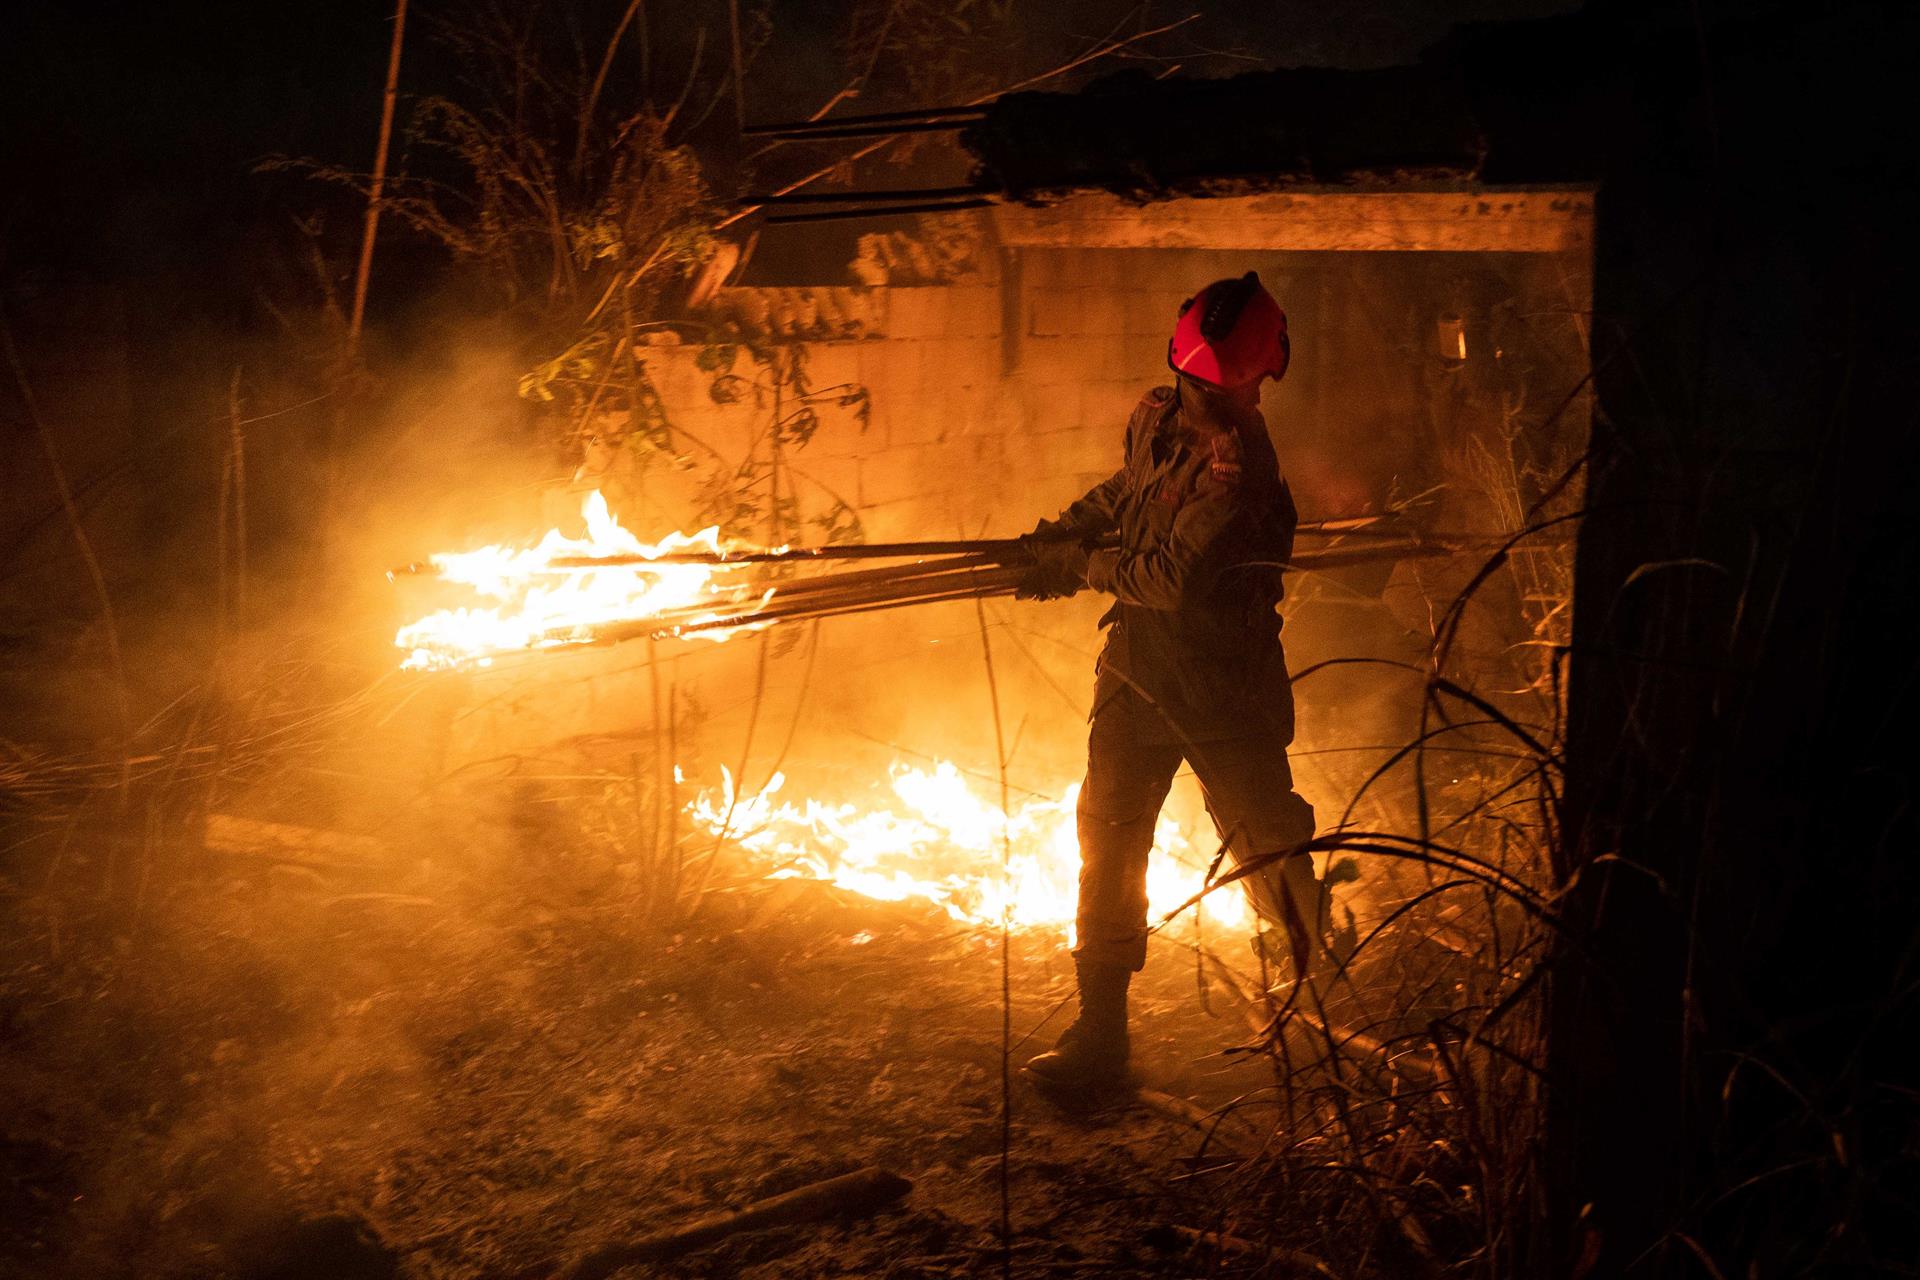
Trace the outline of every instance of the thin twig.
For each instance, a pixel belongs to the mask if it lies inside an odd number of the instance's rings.
[[[988,628],[982,598],[974,597],[994,729],[1002,824],[1002,895],[1000,929],[1001,992],[1000,1115],[1000,1154],[998,1177],[1002,1277],[1011,1277],[1012,1239],[1010,1199],[1010,1161],[1012,1109],[1011,1059],[1012,1047],[1010,955],[1011,870],[1012,854],[1010,829],[1011,817],[1004,730]]]
[[[366,210],[360,256],[347,335],[347,349],[350,357],[357,353],[362,331],[379,216],[381,210],[397,95],[408,0],[397,0],[374,165]]]

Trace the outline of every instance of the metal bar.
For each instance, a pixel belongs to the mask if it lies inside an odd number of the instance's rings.
[[[763,613],[723,618],[702,619],[672,627],[672,635],[738,626],[798,621],[916,605],[1012,593],[1018,581],[1012,577],[996,577],[963,585],[959,584],[898,596],[885,595],[857,596],[846,599],[797,603],[785,611],[769,610]]]
[[[914,605],[1013,595],[1026,569],[986,563],[970,563],[910,574],[899,581],[887,581],[888,570],[829,576],[816,581],[820,589],[775,595],[765,601],[718,602],[585,628],[571,628],[549,635],[549,649],[605,645],[648,636],[669,637],[749,626],[770,625],[882,611]],[[1304,572],[1341,568],[1357,564],[1455,554],[1456,547],[1418,543],[1410,546],[1304,552],[1281,567]],[[570,639],[575,630],[585,630],[586,638]],[[860,579],[858,583],[836,582],[835,578]]]
[[[900,587],[981,569],[1006,567],[994,558],[969,556],[890,566],[883,568],[816,575],[764,583],[782,597],[878,585],[892,587]]]
[[[785,225],[845,219],[867,218],[880,216],[961,211],[995,206],[998,202],[990,199],[973,199],[950,202],[919,205],[880,206],[848,210],[836,210],[772,215],[765,220],[768,225]]]
[[[760,135],[779,141],[814,142],[867,138],[925,132],[956,131],[976,123],[980,116],[946,120],[832,127],[768,132]]]
[[[966,555],[993,557],[1008,554],[1020,546],[1023,538],[846,544],[773,550],[747,549],[722,552],[670,552],[653,555],[636,554],[555,557],[545,567],[551,570],[577,571],[609,568],[696,564],[719,566],[837,560],[888,559]],[[1431,541],[1468,542],[1487,540],[1459,536],[1405,533],[1397,530],[1372,530],[1364,527],[1393,519],[1389,514],[1338,518],[1299,524],[1297,534],[1310,536],[1421,537]],[[391,568],[389,577],[426,575],[437,572],[433,563],[422,561]]]
[[[646,628],[643,634],[664,634],[789,620],[816,615],[964,597],[985,590],[1012,590],[1025,573],[1025,569],[983,565],[963,566],[898,579],[841,583],[835,574],[817,581],[813,590],[775,591],[774,597],[743,612],[727,612],[727,603],[688,607],[610,626],[623,632],[629,626]],[[1454,553],[1450,546],[1412,545],[1404,547],[1376,547],[1346,551],[1304,552],[1281,567],[1300,572],[1321,571],[1383,561],[1434,557]],[[676,617],[695,619],[685,624],[675,622]]]
[[[703,564],[721,566],[739,564],[804,562],[849,559],[877,559],[968,555],[989,556],[1009,553],[1020,544],[1021,539],[983,539],[847,544],[767,550],[749,550],[718,552],[670,552],[655,556],[636,554],[555,557],[547,566],[556,569],[590,569],[671,564]]]
[[[738,197],[734,204],[743,207],[757,207],[775,205],[869,204],[917,199],[926,200],[984,195],[997,191],[993,186],[969,185],[894,191],[861,191],[776,193],[754,194]]]
[[[775,622],[795,622],[857,615],[917,605],[1006,596],[1013,594],[1014,586],[1007,585],[952,591],[933,595],[806,611],[764,621]],[[751,625],[763,619],[748,618],[732,622],[721,620],[692,624],[674,629],[670,634],[677,636],[734,626]]]
[[[783,600],[777,595],[763,606],[728,611],[728,606],[692,607],[586,628],[597,641],[609,642],[649,635],[661,636],[734,627],[791,621],[849,611],[969,597],[982,590],[1011,591],[1023,571],[988,568],[922,583],[911,591],[883,591],[872,587]],[[577,629],[569,628],[559,639]]]
[[[977,119],[986,117],[987,109],[981,106],[962,106],[949,108],[929,108],[851,115],[806,121],[775,122],[745,126],[741,131],[744,136],[772,136],[841,128],[904,122],[917,122],[960,117]]]
[[[750,609],[755,617],[777,614],[788,610],[819,607],[889,598],[900,598],[948,589],[985,580],[1015,580],[1026,570],[1001,568],[996,566],[976,566],[898,580],[871,581],[848,584],[826,579],[812,588],[789,591],[776,590],[770,598],[687,606],[653,616],[664,617],[697,616],[732,610]]]
[[[1419,544],[1402,547],[1386,547],[1378,546],[1348,551],[1311,551],[1297,554],[1282,567],[1289,570],[1307,572],[1346,567],[1360,564],[1439,557],[1456,554],[1458,549],[1452,546]]]

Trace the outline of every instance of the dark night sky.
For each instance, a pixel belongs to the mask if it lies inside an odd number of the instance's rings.
[[[258,219],[279,217],[272,183],[248,176],[256,159],[277,152],[366,165],[375,128],[391,0],[320,0],[272,5],[227,0],[143,5],[28,0],[10,7],[8,38],[0,52],[0,162],[9,176],[0,195],[0,237],[6,266],[47,265],[86,272],[132,270],[183,256],[222,259],[221,243]],[[1240,49],[1284,63],[1377,64],[1411,59],[1455,21],[1528,16],[1566,10],[1570,0],[1371,0],[1342,4],[1234,0],[1206,5],[1191,42],[1196,49]],[[787,1],[776,6],[774,42],[748,85],[753,114],[789,114],[830,94],[841,74],[830,45],[833,7]],[[1065,5],[1033,5],[1036,45],[1066,49],[1112,28],[1113,0],[1080,0]],[[428,21],[453,9],[445,0],[417,0],[412,23],[403,93],[440,74],[426,36]],[[604,0],[580,0],[589,30],[609,26],[619,7]],[[1178,5],[1154,7],[1155,22],[1178,15]],[[716,0],[684,0],[687,11],[712,9]],[[670,28],[666,5],[655,5],[655,24]]]
[[[63,267],[134,266],[139,259],[175,252],[229,231],[255,214],[264,189],[246,179],[252,160],[271,151],[347,155],[371,128],[381,61],[382,3],[353,0],[271,6],[216,0],[200,4],[124,5],[33,3],[15,7],[4,81],[5,169],[22,180],[8,183],[2,214],[11,256],[51,256]]]

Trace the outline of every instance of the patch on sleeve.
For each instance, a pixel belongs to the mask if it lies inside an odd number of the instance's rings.
[[[1209,474],[1214,483],[1236,487],[1241,481],[1243,472],[1239,442],[1223,432],[1211,436],[1208,445],[1210,451]]]

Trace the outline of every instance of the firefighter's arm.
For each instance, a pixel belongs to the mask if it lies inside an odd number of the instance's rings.
[[[1013,562],[1028,570],[1014,591],[1018,599],[1057,599],[1075,594],[1087,585],[1086,567],[1093,542],[1117,528],[1117,509],[1126,481],[1124,469],[1089,491],[1054,520],[1044,520],[1016,543],[1017,553]]]
[[[1123,603],[1158,610],[1176,610],[1209,593],[1233,540],[1229,534],[1246,509],[1238,475],[1224,479],[1217,468],[1177,513],[1167,537],[1156,546],[1138,552],[1115,548],[1094,551],[1088,559],[1087,582],[1093,588],[1113,595]]]
[[[1126,484],[1126,472],[1123,468],[1091,489],[1052,520],[1042,520],[1028,536],[1038,541],[1092,541],[1114,531],[1117,527],[1117,512]]]

